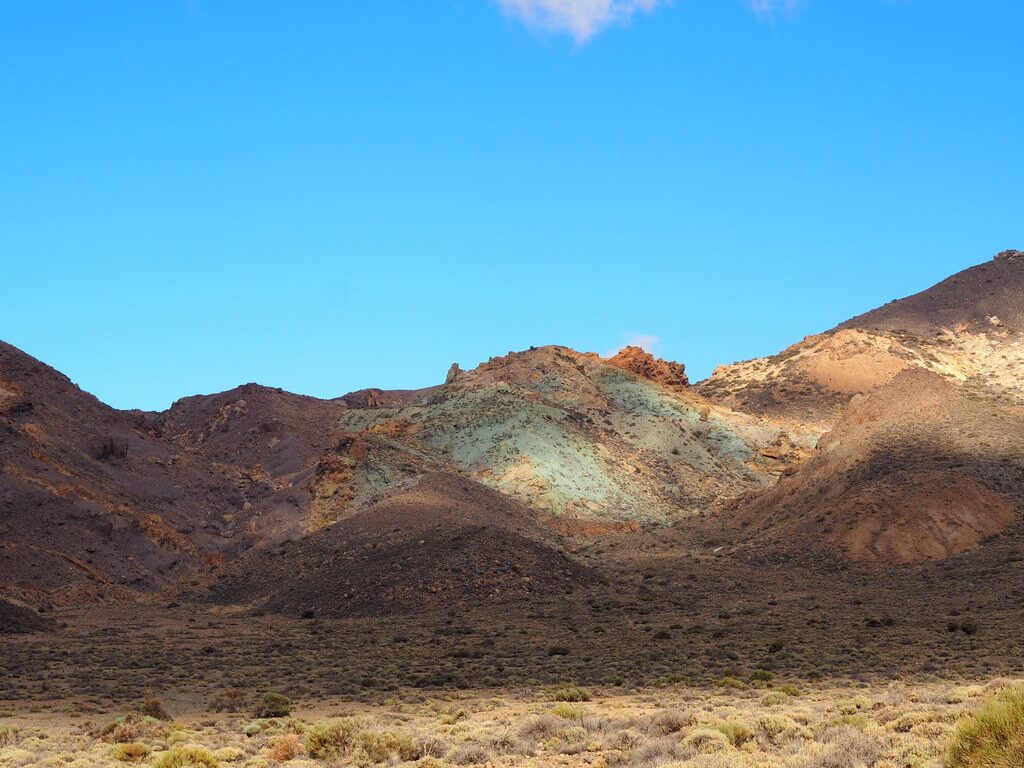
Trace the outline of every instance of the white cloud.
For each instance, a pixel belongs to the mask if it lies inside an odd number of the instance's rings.
[[[770,20],[775,18],[780,15],[787,16],[791,16],[798,12],[806,4],[807,0],[747,0],[752,11],[760,18]]]
[[[639,11],[650,12],[665,0],[496,0],[507,15],[520,21],[530,28],[569,33],[579,43],[584,43],[600,30],[612,24],[626,21]]]

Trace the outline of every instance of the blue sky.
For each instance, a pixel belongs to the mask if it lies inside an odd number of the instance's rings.
[[[165,408],[177,397],[253,381],[323,397],[363,387],[418,387],[438,382],[454,360],[466,367],[507,351],[551,342],[604,353],[636,337],[655,337],[655,352],[685,363],[695,379],[719,364],[765,354],[1024,242],[1024,97],[1020,54],[1024,7],[1018,0],[809,0],[803,3],[732,0],[407,0],[117,2],[85,3],[16,0],[0,5],[1,337],[53,365],[115,407]]]

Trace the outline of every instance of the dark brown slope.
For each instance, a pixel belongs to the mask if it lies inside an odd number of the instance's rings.
[[[77,387],[67,377],[8,344],[0,343],[0,590],[37,603],[115,597],[166,590],[209,579],[217,568],[257,544],[283,540],[305,532],[319,515],[318,475],[340,439],[335,425],[341,414],[353,408],[415,401],[428,393],[371,391],[368,403],[365,390],[347,399],[322,400],[251,384],[222,393],[180,399],[167,412],[116,411]]]
[[[991,328],[996,317],[1001,326],[1015,330],[1024,329],[1024,251],[1009,250],[1000,253],[993,260],[967,269],[918,294],[896,301],[846,321],[837,327],[890,332],[906,332],[921,336],[928,336],[943,328]]]
[[[1016,529],[1024,498],[1024,411],[965,396],[962,391],[936,375],[920,370],[907,370],[870,395],[854,399],[832,431],[822,438],[812,458],[771,490],[726,512],[725,520],[744,529],[754,551],[785,551],[795,554],[825,552],[855,561],[881,566],[941,559],[977,549],[987,538]]]
[[[13,603],[7,600],[0,599],[0,635],[25,634],[36,632],[46,632],[55,630],[57,626],[54,621],[41,615],[30,608]]]
[[[123,589],[151,590],[167,586],[203,567],[205,554],[224,550],[224,516],[232,507],[231,484],[181,459],[169,445],[150,434],[130,416],[111,409],[73,385],[66,377],[7,344],[0,343],[0,588],[34,599],[47,592],[64,592],[64,598],[117,595]]]
[[[590,570],[561,554],[555,533],[538,523],[533,513],[505,496],[465,478],[442,473],[432,473],[348,518],[298,540],[264,551],[255,551],[231,567],[212,590],[214,602],[250,604],[260,609],[296,616],[309,613],[323,617],[382,615],[510,603],[522,599],[566,594],[595,580]]]

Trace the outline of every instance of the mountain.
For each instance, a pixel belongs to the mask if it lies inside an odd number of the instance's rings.
[[[445,384],[422,391],[365,390],[329,401],[251,384],[213,395],[184,398],[162,413],[113,410],[78,388],[64,376],[7,344],[0,348],[0,459],[0,584],[5,593],[42,603],[193,591],[215,582],[229,563],[255,561],[284,542],[298,541],[312,550],[333,538],[347,542],[398,499],[408,506],[417,498],[427,518],[444,518],[438,487],[453,489],[456,477],[472,482],[476,511],[451,531],[477,525],[504,539],[513,561],[535,564],[538,585],[547,584],[546,569],[562,572],[557,536],[590,536],[690,517],[742,490],[762,488],[802,453],[783,430],[707,401],[689,387],[684,368],[630,348],[609,360],[559,347],[542,347],[493,359],[472,371],[451,370]],[[507,519],[530,517],[532,526],[511,528]],[[508,584],[499,579],[490,592],[506,592]]]
[[[453,364],[443,383],[421,390],[365,389],[333,399],[311,398],[250,383],[222,393],[182,398],[164,412],[119,411],[106,406],[51,368],[9,345],[0,344],[0,594],[14,609],[105,600],[200,600],[295,616],[354,617],[520,604],[630,580],[657,558],[657,570],[703,560],[705,543],[722,531],[720,551],[777,562],[796,557],[879,569],[971,554],[996,536],[1015,542],[1024,495],[1024,370],[1024,254],[1013,250],[912,296],[805,339],[776,356],[720,367],[707,381],[691,384],[684,367],[631,346],[608,358],[559,346],[535,347],[491,359],[470,371]]]
[[[825,333],[809,337],[774,356],[718,367],[709,379],[696,385],[704,396],[795,431],[820,435],[829,430],[852,397],[883,387],[905,369],[929,370],[978,396],[1010,403],[1024,402],[1024,344],[1020,335],[1024,327],[1024,252],[1003,251],[991,261],[966,270],[929,289],[854,318]]]

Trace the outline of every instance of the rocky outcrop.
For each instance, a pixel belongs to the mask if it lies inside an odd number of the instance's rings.
[[[683,364],[656,358],[651,354],[639,347],[633,346],[626,346],[614,356],[608,359],[608,363],[663,386],[675,389],[686,389],[689,385],[689,381]]]

